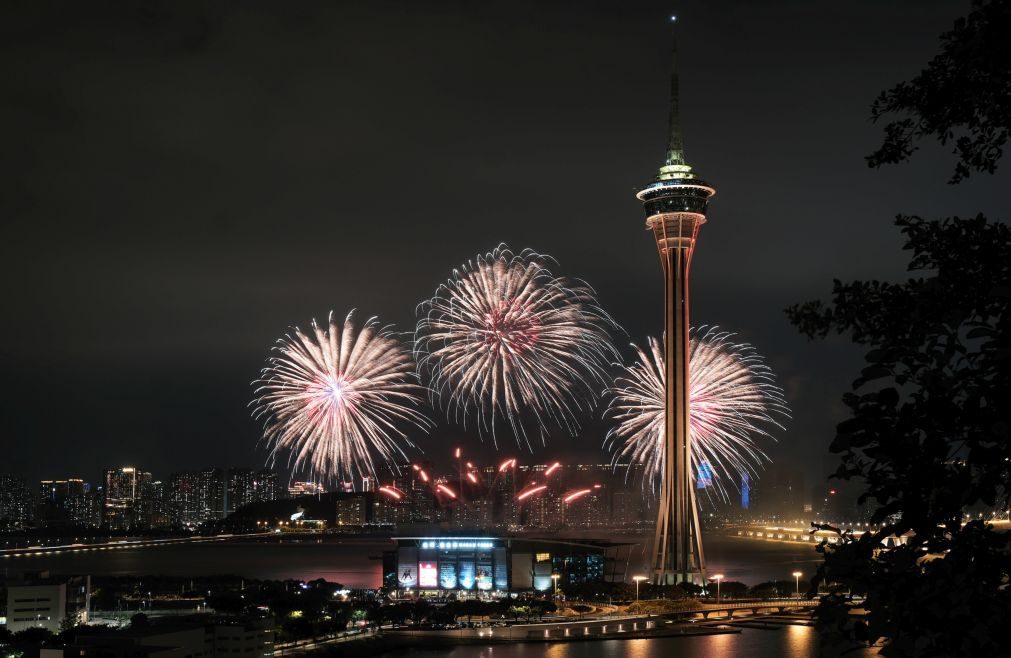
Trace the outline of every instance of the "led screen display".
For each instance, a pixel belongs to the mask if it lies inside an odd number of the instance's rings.
[[[475,562],[462,560],[458,564],[458,587],[465,590],[473,589],[475,585]]]
[[[439,563],[439,587],[443,589],[455,589],[457,586],[457,574],[455,561],[443,561]]]
[[[418,586],[417,559],[417,549],[408,547],[404,547],[399,550],[398,561],[398,585],[402,588],[414,588]]]
[[[476,568],[475,578],[478,589],[486,591],[492,589],[493,583],[492,566],[490,562],[483,563],[479,563]]]
[[[431,588],[433,589],[438,587],[438,570],[436,564],[431,562],[423,562],[419,564],[419,587],[426,589]]]

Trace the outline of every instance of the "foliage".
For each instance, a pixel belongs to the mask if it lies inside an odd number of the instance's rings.
[[[726,599],[731,598],[740,598],[745,596],[749,592],[749,587],[744,583],[737,581],[722,581],[719,588],[719,592],[722,598]],[[710,595],[715,594],[715,588],[710,587]]]
[[[1006,43],[1011,30],[1011,0],[973,0],[973,9],[967,17],[958,19],[952,30],[941,36],[942,50],[919,75],[909,82],[903,82],[882,93],[872,105],[872,116],[875,121],[887,115],[903,116],[886,124],[884,144],[866,159],[870,166],[906,161],[917,149],[916,142],[925,137],[934,136],[944,145],[954,141],[954,152],[958,157],[952,182],[957,182],[968,176],[971,171],[994,173],[1011,126],[1011,50]]]
[[[567,598],[591,601],[605,601],[614,600],[623,601],[635,599],[635,586],[629,583],[621,582],[580,582],[566,584],[559,587]]]
[[[213,594],[207,598],[207,604],[217,612],[225,614],[239,614],[246,606],[245,601],[240,593],[233,591],[226,591]]]
[[[696,609],[701,607],[701,603],[693,599],[682,599],[678,600],[666,599],[636,600],[627,607],[627,614],[666,614]]]
[[[529,621],[534,618],[542,619],[544,615],[556,612],[558,608],[554,602],[538,600],[530,600],[522,604],[514,604],[509,606],[505,611],[506,615],[515,619],[523,618]]]
[[[454,601],[446,604],[445,608],[454,618],[465,617],[470,621],[475,617],[486,617],[502,613],[502,608],[501,604],[472,599]]]
[[[797,583],[792,580],[774,580],[760,583],[750,588],[750,594],[755,597],[768,599],[785,598],[796,593]]]
[[[1008,303],[1011,298],[1011,232],[1006,225],[978,218],[928,221],[912,216],[897,219],[913,257],[908,269],[922,273],[901,283],[870,282],[835,283],[831,305],[813,301],[787,309],[792,322],[810,337],[824,337],[830,330],[848,334],[855,343],[870,348],[861,374],[844,400],[852,416],[839,425],[830,449],[843,457],[835,478],[862,480],[866,488],[858,501],[873,508],[871,523],[882,526],[859,537],[840,530],[840,544],[819,546],[826,559],[814,579],[811,596],[822,583],[830,589],[819,611],[821,622],[835,632],[867,642],[888,639],[884,653],[892,655],[996,655],[1004,649],[1003,619],[1011,618],[1011,593],[1006,586],[1011,568],[1011,533],[999,533],[979,520],[962,526],[966,509],[1007,509],[1011,454],[1007,401],[1011,399],[1011,353]],[[849,613],[855,597],[866,597],[867,618],[852,623]],[[907,536],[906,545],[883,549],[882,542],[892,536]]]
[[[41,627],[31,627],[20,631],[14,632],[11,638],[11,644],[20,647],[37,647],[53,640],[54,636],[48,629]]]
[[[80,624],[79,617],[75,614],[66,614],[60,622],[59,631],[61,635],[70,632]]]

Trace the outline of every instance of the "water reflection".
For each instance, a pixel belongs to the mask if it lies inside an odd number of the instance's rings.
[[[651,658],[655,656],[676,656],[699,657],[718,656],[722,658],[781,657],[800,657],[824,655],[820,651],[818,634],[811,627],[789,626],[770,630],[745,629],[741,632],[701,636],[622,640],[580,641],[572,642],[509,644],[484,647],[470,646],[439,650],[405,650],[386,654],[386,658],[548,658]]]

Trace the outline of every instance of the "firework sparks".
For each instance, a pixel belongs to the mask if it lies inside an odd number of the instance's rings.
[[[436,487],[437,491],[445,494],[454,499],[457,498],[456,493],[451,489],[445,485],[439,483]]]
[[[378,490],[383,493],[392,498],[396,500],[399,500],[403,498],[405,494],[397,489],[391,486],[381,486]]]
[[[573,434],[578,427],[577,415],[596,404],[596,382],[604,382],[605,367],[616,353],[608,332],[616,324],[598,305],[594,291],[585,283],[557,278],[547,269],[550,259],[527,249],[517,255],[501,246],[454,271],[452,278],[438,288],[434,297],[420,305],[414,345],[420,372],[425,374],[449,417],[465,423],[471,412],[477,414],[479,430],[490,430],[495,444],[495,418],[506,417],[517,440],[529,443],[522,418],[526,414],[534,419],[543,439],[550,421]]]
[[[539,485],[533,484],[532,486],[518,494],[516,497],[517,500],[521,501],[535,494],[543,491],[547,489],[547,485]]]
[[[692,474],[697,473],[701,464],[708,464],[717,494],[725,499],[727,493],[722,481],[729,480],[736,488],[736,482],[742,474],[754,474],[757,467],[766,457],[757,444],[756,437],[771,437],[763,426],[781,427],[774,416],[789,417],[789,410],[780,388],[775,386],[772,372],[750,345],[730,342],[731,334],[703,328],[691,332],[689,369],[690,427],[692,446]],[[650,351],[646,352],[636,347],[639,359],[619,376],[610,392],[613,397],[606,413],[618,423],[608,436],[608,442],[619,444],[614,461],[626,459],[631,463],[642,463],[651,482],[662,472],[664,456],[662,446],[665,421],[664,399],[665,381],[663,346],[659,341],[649,338]]]
[[[265,418],[264,439],[270,444],[273,455],[287,450],[296,468],[307,467],[315,474],[342,479],[374,475],[376,459],[389,463],[405,457],[404,448],[413,445],[398,425],[403,424],[426,430],[430,422],[417,410],[423,388],[415,382],[414,365],[409,352],[387,328],[381,328],[374,318],[367,321],[357,333],[350,313],[341,328],[330,315],[327,328],[320,328],[314,320],[308,336],[298,329],[278,341],[275,352],[254,385],[254,418]]]
[[[574,501],[582,497],[591,493],[593,489],[582,489],[569,492],[563,497],[563,503],[569,503]]]

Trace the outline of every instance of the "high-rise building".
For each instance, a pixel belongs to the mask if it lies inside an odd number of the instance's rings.
[[[133,467],[128,466],[106,470],[104,476],[104,498],[102,520],[103,526],[119,530],[131,528],[137,525],[136,510],[137,503],[140,492],[137,475],[141,474],[141,483],[144,479],[144,473]],[[147,479],[151,478],[148,472]]]
[[[369,507],[365,494],[355,495],[342,496],[336,500],[336,508],[335,521],[338,528],[360,528],[366,524]]]
[[[262,469],[255,472],[251,491],[249,495],[249,502],[257,502],[277,500],[281,498],[282,490],[280,486],[277,473],[266,469]]]
[[[637,488],[622,488],[613,491],[611,501],[611,518],[613,527],[636,527],[642,525],[645,505],[645,492]]]
[[[167,515],[175,525],[194,526],[208,520],[225,518],[228,508],[228,499],[229,477],[224,469],[210,467],[199,471],[174,473],[170,477],[165,495],[167,502]],[[244,489],[242,495],[248,495]]]
[[[320,483],[305,481],[292,481],[288,488],[288,495],[293,498],[301,496],[312,495],[320,495],[328,492],[326,487]]]
[[[88,490],[81,495],[68,497],[64,504],[64,508],[71,523],[75,526],[85,528],[97,528],[101,526],[102,520],[102,499],[100,492]]]
[[[33,506],[32,497],[28,487],[22,479],[10,474],[2,474],[0,478],[0,529],[14,529],[23,527],[31,521]]]
[[[203,505],[205,519],[220,519],[226,517],[227,478],[225,469],[216,468],[207,468],[199,472],[199,497]]]
[[[691,438],[689,432],[689,271],[699,229],[705,223],[709,198],[715,194],[715,189],[696,175],[686,161],[680,127],[677,52],[675,41],[670,89],[669,131],[666,160],[653,181],[635,195],[643,203],[647,227],[654,235],[665,278],[665,402],[664,459],[657,519],[650,568],[655,583],[705,582],[705,567],[691,467]]]
[[[566,502],[566,498],[562,498],[562,512],[564,525],[569,528],[598,528],[608,525],[610,521],[610,510],[608,494],[608,489],[603,485],[595,485],[579,491],[586,491],[585,495],[578,496]]]
[[[208,520],[223,518],[238,509],[251,503],[280,499],[281,490],[276,473],[270,470],[208,468],[198,471],[172,473],[165,488],[166,513],[174,525],[194,526]]]
[[[256,473],[251,469],[229,469],[227,478],[228,484],[226,491],[226,499],[225,512],[229,514],[255,500],[256,480]]]
[[[92,492],[90,485],[79,478],[71,478],[64,480],[44,480],[40,482],[36,504],[36,521],[41,525],[49,527],[62,525],[89,528],[95,528],[101,526],[101,501],[96,492]]]
[[[157,528],[171,525],[171,517],[165,484],[159,480],[153,480],[151,473],[143,473],[138,475],[138,487],[139,493],[136,505],[136,524],[142,527]]]
[[[200,499],[200,479],[198,473],[188,472],[170,474],[167,494],[170,517],[174,525],[187,526],[194,526],[205,520],[204,507]]]

